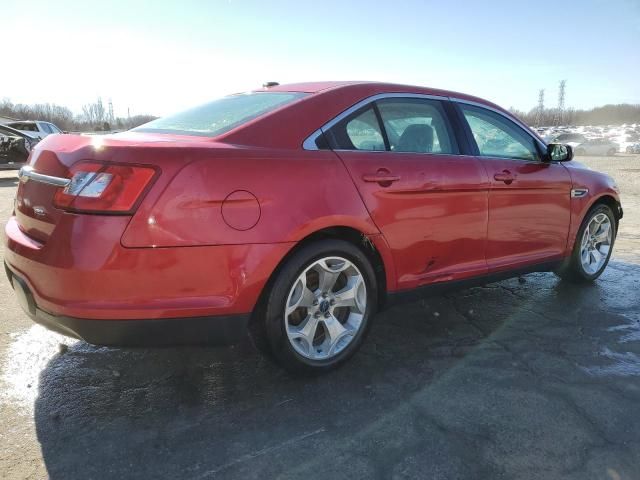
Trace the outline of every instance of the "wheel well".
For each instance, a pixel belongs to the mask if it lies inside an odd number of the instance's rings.
[[[323,229],[315,232],[300,240],[283,258],[273,272],[264,287],[256,304],[251,320],[252,322],[256,320],[258,316],[256,313],[262,310],[267,299],[268,293],[271,287],[282,267],[293,254],[306,245],[315,241],[326,239],[339,239],[351,243],[360,249],[367,257],[371,263],[375,274],[378,287],[378,308],[382,307],[386,299],[386,273],[384,263],[379,253],[371,241],[361,232],[354,228],[343,226],[336,226]]]
[[[613,211],[616,221],[616,225],[622,217],[622,214],[619,202],[613,197],[609,195],[604,195],[595,201],[591,208],[594,208],[595,206],[603,204],[608,206]]]

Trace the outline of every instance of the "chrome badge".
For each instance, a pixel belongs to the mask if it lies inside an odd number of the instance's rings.
[[[40,206],[34,206],[33,209],[34,214],[38,216],[44,216],[46,215],[46,211],[44,207]]]

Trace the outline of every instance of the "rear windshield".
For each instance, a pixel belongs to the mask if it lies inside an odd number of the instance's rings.
[[[180,113],[157,119],[133,129],[133,131],[204,136],[213,137],[226,132],[257,117],[290,103],[306,95],[305,93],[280,92],[260,92],[256,93],[239,94],[225,97]]]

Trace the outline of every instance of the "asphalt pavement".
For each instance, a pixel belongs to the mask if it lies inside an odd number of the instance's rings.
[[[19,308],[7,280],[0,278],[0,478],[16,479],[189,478],[276,478],[577,479],[640,479],[640,156],[621,155],[611,158],[584,157],[577,160],[615,176],[622,191],[625,214],[609,268],[593,286],[569,285],[550,273],[539,273],[391,308],[378,316],[362,349],[343,369],[315,378],[294,378],[262,357],[248,341],[232,348],[170,348],[153,350],[102,348],[65,338],[32,324]],[[0,172],[0,219],[9,217],[17,183],[14,172]]]

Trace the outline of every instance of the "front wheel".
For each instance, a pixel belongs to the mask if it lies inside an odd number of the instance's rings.
[[[579,282],[592,282],[600,276],[608,264],[617,232],[617,227],[615,217],[610,207],[601,204],[593,207],[585,217],[577,235],[572,255],[557,273],[564,279]]]
[[[321,372],[335,368],[354,354],[361,344],[375,312],[378,295],[375,275],[369,259],[359,248],[348,242],[340,240],[323,240],[306,245],[292,255],[281,268],[269,293],[264,312],[264,333],[274,357],[286,369],[297,372]]]

